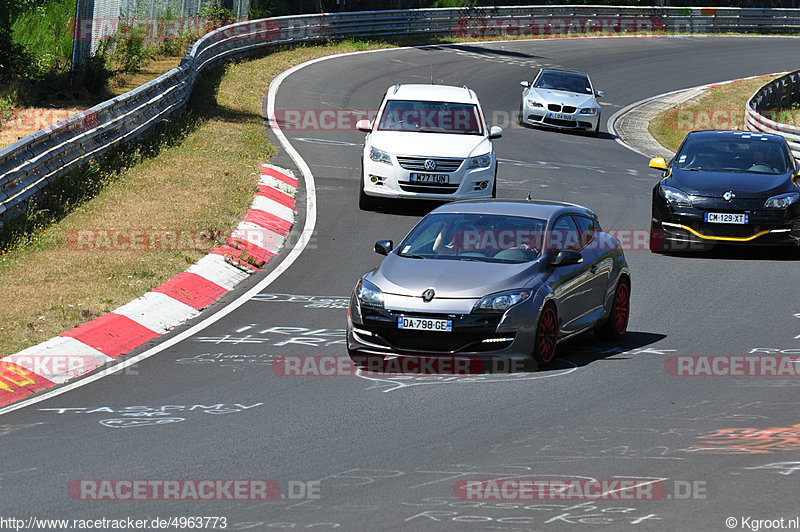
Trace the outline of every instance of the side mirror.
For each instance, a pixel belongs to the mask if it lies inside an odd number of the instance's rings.
[[[501,138],[503,134],[503,130],[501,127],[497,126],[491,126],[489,134],[489,138],[492,139]]]
[[[652,158],[649,163],[649,166],[656,169],[665,170],[667,169],[666,160],[662,157],[655,157],[657,158]]]
[[[531,84],[527,81],[521,81],[520,84],[523,87],[528,88],[530,85]]]
[[[605,96],[605,92],[603,91],[598,90],[596,91],[595,92],[595,96],[598,98]]]
[[[583,258],[581,253],[577,251],[573,250],[562,250],[550,261],[550,265],[554,267],[573,265],[582,262]]]
[[[393,250],[393,240],[380,240],[375,243],[374,249],[376,253],[386,256]]]
[[[359,120],[356,124],[356,129],[363,132],[371,132],[372,128],[372,125],[370,121],[365,119],[361,119],[363,120]]]

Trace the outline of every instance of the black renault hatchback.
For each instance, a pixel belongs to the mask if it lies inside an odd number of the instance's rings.
[[[738,131],[696,131],[688,134],[669,165],[664,158],[652,158],[649,166],[663,170],[663,177],[653,189],[650,249],[655,252],[707,249],[717,243],[764,245],[800,245],[800,170],[785,139],[779,135]]]

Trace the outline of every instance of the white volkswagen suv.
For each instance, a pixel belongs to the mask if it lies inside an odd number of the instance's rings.
[[[434,200],[448,200],[495,197],[497,163],[491,139],[502,137],[503,130],[498,127],[487,128],[484,115],[476,94],[468,88],[438,85],[399,84],[388,89],[374,121],[360,120],[356,128],[367,133],[363,155],[363,168],[359,199],[360,209],[372,209],[379,198],[408,198]]]

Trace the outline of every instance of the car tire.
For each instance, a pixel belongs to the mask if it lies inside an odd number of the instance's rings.
[[[619,281],[615,290],[608,318],[602,325],[595,329],[595,333],[598,338],[609,340],[618,340],[622,338],[627,330],[630,308],[630,283],[624,276]]]
[[[546,303],[540,314],[534,339],[533,360],[537,363],[538,367],[546,366],[552,362],[555,357],[559,329],[557,312],[555,306],[551,303]]]
[[[491,198],[493,198],[493,199],[497,197],[497,180],[496,171],[494,177],[492,190],[491,194]]]

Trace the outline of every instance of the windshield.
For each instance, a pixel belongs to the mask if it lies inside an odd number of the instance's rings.
[[[425,259],[467,260],[473,261],[503,263],[522,263],[537,259],[547,221],[541,219],[513,216],[481,214],[443,213],[429,215],[419,223],[399,246],[398,256]]]
[[[478,135],[483,135],[482,122],[476,105],[472,104],[430,101],[390,100],[386,103],[378,125],[378,131],[408,131],[432,133],[448,133]]]
[[[582,74],[562,72],[542,72],[536,81],[534,87],[537,88],[566,91],[578,93],[592,94],[592,89],[588,77]]]
[[[749,138],[745,137],[732,139],[718,138],[705,138],[699,139],[687,138],[675,159],[676,167],[683,170],[694,170],[736,172],[747,172],[765,174],[785,174],[791,166],[788,151],[784,145],[778,142],[766,140],[759,140],[764,137]]]

